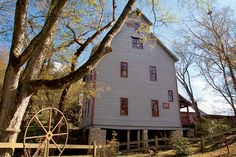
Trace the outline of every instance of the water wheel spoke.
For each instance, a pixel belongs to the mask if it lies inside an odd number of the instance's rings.
[[[69,134],[67,133],[56,133],[58,134],[53,134],[53,136],[61,136]]]
[[[35,136],[25,137],[26,140],[31,139],[39,138],[43,138],[47,136],[45,135],[38,135],[40,136]]]
[[[24,136],[24,144],[23,142],[24,150],[24,155],[27,157],[35,157],[40,156],[49,157],[50,153],[60,154],[58,156],[62,154],[68,139],[68,124],[65,117],[61,111],[55,108],[49,107],[48,108],[42,109],[35,114],[30,120],[29,123],[26,128]],[[55,152],[49,152],[53,150],[50,150],[51,146],[57,151]],[[54,111],[57,112],[58,116],[54,118]],[[30,142],[34,144],[34,148],[31,148]]]
[[[61,118],[53,129],[52,132],[54,132],[54,131],[61,122],[63,119],[63,117],[61,117]]]
[[[61,154],[62,152],[62,151],[58,146],[57,144],[53,139],[52,137],[51,139],[53,143],[57,148],[60,152]]]
[[[40,125],[42,127],[46,134],[47,134],[47,131],[43,125],[38,118],[39,117],[35,117],[35,118]]]
[[[47,139],[45,143],[44,153],[44,157],[48,157],[49,155],[49,141]]]
[[[36,151],[33,155],[32,157],[38,156],[37,155],[37,154],[41,148],[42,146],[45,142],[46,141],[47,141],[45,138],[44,142],[41,143],[39,147],[38,147]]]
[[[52,108],[50,108],[49,111],[49,127],[48,125],[49,129],[47,130],[51,131],[51,127],[52,119]]]

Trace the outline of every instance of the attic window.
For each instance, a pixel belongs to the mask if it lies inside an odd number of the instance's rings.
[[[143,49],[143,42],[141,38],[133,37],[132,38],[132,48],[141,49]]]
[[[140,26],[139,23],[134,23],[134,26],[133,26],[136,32],[138,30]]]

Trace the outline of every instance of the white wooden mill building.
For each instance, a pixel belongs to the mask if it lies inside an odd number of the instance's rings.
[[[96,141],[102,143],[111,137],[112,130],[116,130],[120,142],[144,139],[165,133],[169,134],[170,132],[181,128],[180,119],[180,111],[178,103],[177,84],[175,70],[175,62],[178,60],[162,42],[149,31],[152,24],[144,14],[137,9],[132,12],[121,30],[112,42],[112,47],[113,51],[109,54],[98,64],[94,70],[83,79],[86,81],[94,81],[96,88],[101,88],[102,83],[112,90],[104,92],[93,98],[88,97],[84,99],[83,110],[83,128],[89,130],[89,142]]]

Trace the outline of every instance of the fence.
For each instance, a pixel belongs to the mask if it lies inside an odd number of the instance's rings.
[[[191,143],[191,146],[194,146],[198,148],[202,151],[203,151],[216,145],[217,144],[223,144],[227,146],[227,150],[230,154],[228,144],[236,139],[236,128],[233,129],[232,129],[223,133],[220,133],[203,137],[189,138],[187,139],[189,144]],[[128,141],[123,143],[119,143],[119,148],[123,147],[123,148],[122,152],[130,152],[141,151],[154,148],[157,149],[166,149],[171,148],[171,147],[169,143],[170,139],[166,137],[158,138],[156,135],[154,139],[142,140],[132,141]],[[125,146],[127,147],[124,148],[124,145]],[[162,142],[161,144],[159,143]]]
[[[164,137],[162,138],[158,138],[156,135],[154,139],[142,140],[134,141],[130,141],[122,143],[119,143],[119,147],[126,146],[126,149],[123,151],[122,152],[138,151],[142,151],[147,149],[147,148],[149,149],[154,148],[161,149],[165,149],[170,148],[169,142],[169,138]],[[161,146],[160,143],[160,142],[162,142]]]
[[[230,142],[235,140],[236,138],[236,128],[223,133],[221,133],[204,137],[196,138],[188,138],[188,142],[190,143],[194,143],[196,147],[197,147],[203,151],[217,144],[225,144],[227,147],[228,155],[230,152],[228,145]],[[122,143],[119,143],[119,147],[123,147],[126,146],[126,148],[123,152],[141,151],[153,148],[161,149],[165,149],[170,148],[170,147],[169,143],[170,139],[166,137],[160,138],[159,139],[156,135],[155,138],[146,140],[130,141]],[[93,155],[78,155],[72,157],[96,157],[97,155],[97,149],[105,147],[101,145],[96,145],[95,141],[93,145],[73,145],[69,144],[65,145],[65,150],[66,149],[84,149],[91,150],[92,154]],[[13,148],[11,149],[18,148],[23,148],[23,143],[0,143],[0,148]],[[29,143],[25,145],[28,148],[38,148],[40,144],[33,143]],[[49,144],[49,148],[58,148],[53,144]],[[58,144],[59,149],[64,147],[64,145],[60,144]]]
[[[199,138],[188,138],[188,142],[190,143],[194,143],[196,144],[195,146],[200,148],[201,151],[205,151],[203,150],[208,149],[216,145],[217,144],[225,144],[227,148],[228,154],[230,153],[229,150],[228,143],[229,143],[234,140],[236,139],[236,128],[232,129],[223,133],[219,133],[217,134],[211,135],[204,137],[203,136]]]
[[[66,149],[84,149],[91,150],[93,152],[92,155],[76,155],[76,156],[74,155],[69,157],[96,157],[97,155],[97,150],[98,148],[102,148],[105,146],[98,145],[97,146],[95,141],[93,145],[73,145],[69,144],[65,145],[61,144],[57,144],[57,146],[56,146],[53,144],[49,144],[49,148],[53,149],[62,148],[64,147]],[[9,148],[13,149],[18,148],[22,148],[23,150],[24,146],[23,148],[23,143],[0,143],[0,148]],[[28,143],[24,145],[26,146],[24,147],[31,148],[39,148],[40,144],[34,143]]]

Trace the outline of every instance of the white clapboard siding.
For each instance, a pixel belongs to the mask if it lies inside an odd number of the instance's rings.
[[[113,51],[104,58],[96,67],[97,74],[96,79],[98,89],[100,84],[104,84],[112,89],[112,90],[101,93],[95,99],[94,116],[93,125],[91,124],[92,120],[89,118],[84,118],[84,127],[90,127],[90,126],[103,128],[132,129],[140,129],[145,128],[162,130],[160,129],[175,129],[180,127],[179,110],[177,92],[177,85],[175,71],[175,58],[168,53],[162,46],[158,44],[153,48],[150,47],[153,46],[152,41],[147,40],[144,44],[144,49],[142,50],[132,48],[132,41],[131,36],[141,36],[142,34],[135,33],[133,28],[124,25],[122,29],[112,42],[112,47]],[[120,116],[120,97],[128,97],[128,116]],[[152,98],[159,101],[159,117],[152,117],[151,102]],[[120,78],[120,62],[128,62],[128,78]],[[170,109],[163,109],[163,103],[168,101],[168,90],[173,90],[174,102],[170,102]],[[149,66],[156,66],[157,72],[157,81],[150,81],[149,70]]]

